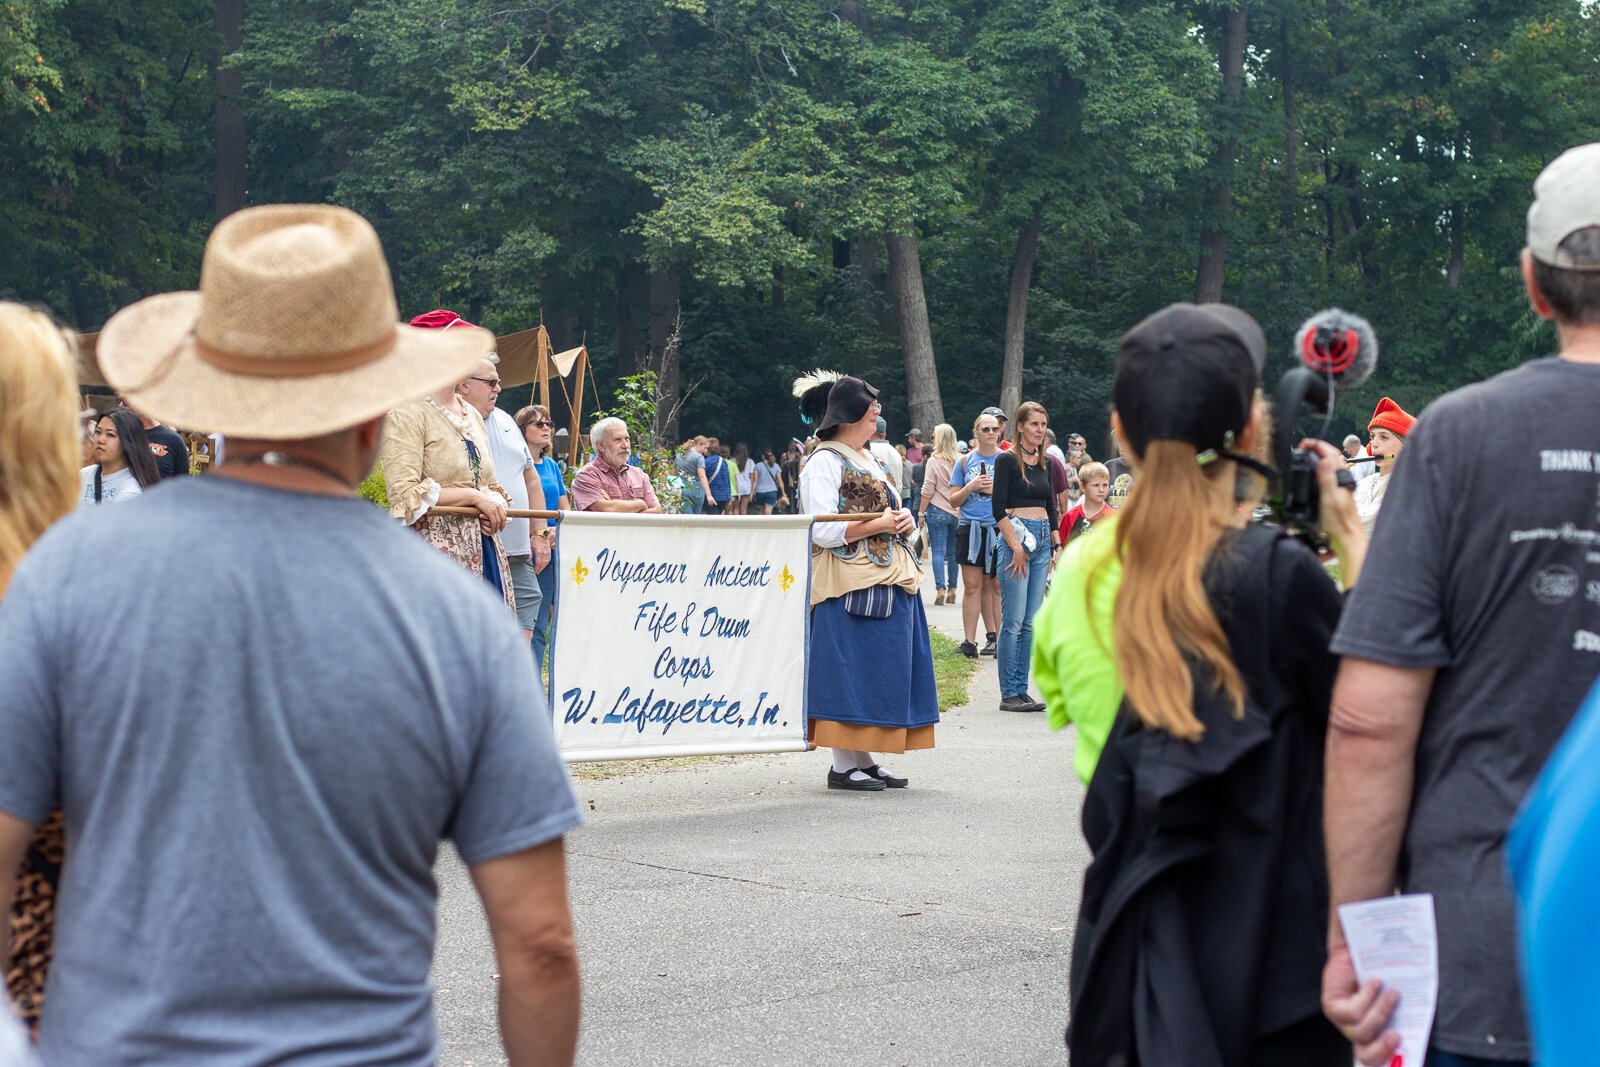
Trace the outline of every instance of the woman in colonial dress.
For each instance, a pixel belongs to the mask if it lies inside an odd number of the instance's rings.
[[[814,745],[832,749],[833,765],[827,776],[828,788],[852,791],[879,791],[909,784],[880,766],[873,752],[897,753],[932,748],[939,715],[928,628],[920,594],[922,567],[907,539],[916,531],[916,520],[867,448],[881,410],[876,388],[857,378],[819,371],[795,381],[804,420],[814,425],[818,443],[805,462],[800,478],[799,501],[803,513],[861,515],[857,521],[812,524],[811,626],[807,700],[808,736]]]
[[[392,516],[414,527],[425,539],[491,585],[514,612],[515,602],[507,557],[497,535],[506,523],[509,497],[497,482],[483,419],[454,385],[396,407],[387,415],[381,459]],[[418,316],[409,325],[424,328],[446,328],[471,325],[452,312],[439,310]],[[474,508],[476,516],[428,514],[434,506]]]

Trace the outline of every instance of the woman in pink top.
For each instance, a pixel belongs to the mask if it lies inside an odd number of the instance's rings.
[[[927,529],[936,587],[936,604],[951,604],[955,602],[959,575],[955,549],[955,537],[960,514],[950,499],[951,474],[958,455],[956,437],[952,425],[941,423],[934,430],[932,451],[925,457],[920,516]]]

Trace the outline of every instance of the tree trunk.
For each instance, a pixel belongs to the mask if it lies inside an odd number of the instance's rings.
[[[1228,238],[1227,225],[1231,214],[1232,174],[1238,150],[1236,106],[1242,92],[1242,69],[1247,20],[1248,0],[1239,0],[1237,8],[1224,13],[1219,60],[1223,81],[1222,109],[1224,121],[1221,126],[1230,132],[1213,158],[1217,181],[1206,197],[1206,220],[1201,236],[1195,295],[1195,303],[1218,302],[1222,296]]]
[[[659,400],[655,422],[656,435],[670,444],[677,443],[677,410],[680,389],[679,348],[677,333],[681,279],[677,272],[652,272],[649,276],[649,298],[651,367],[658,374],[657,391]]]
[[[217,96],[214,109],[215,166],[214,195],[214,212],[218,221],[246,205],[246,143],[244,118],[240,102],[242,87],[242,71],[218,67],[215,77]],[[214,25],[226,53],[237,52],[241,46],[244,17],[244,0],[215,0]]]
[[[616,375],[618,379],[639,373],[648,367],[650,332],[649,307],[649,275],[643,264],[629,258],[619,269],[616,282],[617,342],[617,358]]]
[[[944,421],[944,417],[921,273],[917,237],[913,232],[903,235],[887,234],[886,240],[889,256],[889,284],[897,317],[905,366],[908,405],[911,422],[919,427],[930,427]]]
[[[1458,203],[1452,207],[1450,215],[1450,251],[1447,269],[1447,284],[1452,291],[1459,288],[1464,262],[1464,207]]]
[[[1004,356],[1000,392],[1000,408],[1007,413],[1014,413],[1021,402],[1027,308],[1033,268],[1036,258],[1042,222],[1042,208],[1037,208],[1020,232],[1011,272],[1004,336]]]

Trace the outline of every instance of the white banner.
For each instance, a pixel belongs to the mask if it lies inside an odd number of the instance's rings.
[[[586,513],[563,517],[559,537],[559,583],[551,661],[550,696],[557,741],[568,762],[684,755],[806,750],[805,692],[810,561],[808,516],[745,518],[717,516],[614,516]]]

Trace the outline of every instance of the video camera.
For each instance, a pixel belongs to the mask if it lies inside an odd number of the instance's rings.
[[[1316,473],[1317,453],[1297,447],[1303,436],[1296,428],[1302,413],[1324,417],[1319,436],[1326,437],[1334,412],[1338,389],[1359,386],[1375,371],[1379,345],[1369,323],[1359,316],[1334,308],[1314,314],[1296,333],[1296,349],[1304,363],[1285,374],[1275,394],[1273,456],[1280,478],[1267,500],[1271,520],[1315,547],[1324,539],[1319,528],[1320,496]],[[1356,480],[1348,469],[1337,471],[1340,487],[1353,489]]]

